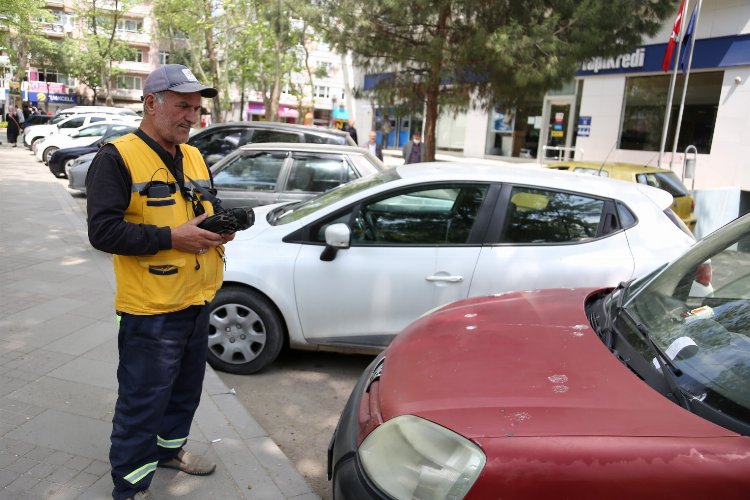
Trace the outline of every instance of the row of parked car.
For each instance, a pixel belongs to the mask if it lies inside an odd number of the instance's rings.
[[[188,141],[203,152],[225,206],[254,206],[256,223],[227,244],[225,282],[210,306],[209,363],[216,369],[244,375],[268,368],[284,347],[377,353],[354,389],[331,441],[327,460],[335,498],[641,498],[656,499],[675,494],[696,500],[718,492],[725,498],[746,498],[750,487],[750,392],[747,380],[750,370],[750,217],[743,218],[696,245],[690,230],[695,226],[691,195],[672,172],[648,167],[563,162],[542,168],[449,163],[413,164],[388,168],[341,132],[280,124],[229,123],[198,131]],[[73,183],[75,169],[65,172]]]

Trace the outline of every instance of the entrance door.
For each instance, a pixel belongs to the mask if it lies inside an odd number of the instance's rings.
[[[543,139],[542,143],[547,147],[540,148],[539,154],[542,160],[566,160],[573,157],[573,117],[571,116],[574,108],[574,97],[559,97],[551,98],[547,97],[545,101],[543,117],[543,129],[542,133]]]

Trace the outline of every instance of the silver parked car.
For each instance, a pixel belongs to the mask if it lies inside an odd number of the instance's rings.
[[[211,167],[215,187],[225,209],[240,206],[256,206],[286,201],[301,201],[355,179],[382,171],[387,167],[367,150],[346,145],[300,143],[259,143],[243,146]]]
[[[346,145],[295,143],[260,143],[243,146],[210,168],[224,209],[240,206],[257,206],[284,201],[301,201],[346,182],[382,171],[387,167],[367,150]],[[73,161],[68,170],[69,188],[86,193],[85,178],[93,155],[86,155]]]

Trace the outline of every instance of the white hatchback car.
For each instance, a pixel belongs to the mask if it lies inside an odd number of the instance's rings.
[[[37,160],[48,164],[51,155],[59,149],[90,145],[100,139],[105,135],[119,130],[132,129],[133,125],[129,123],[104,121],[88,124],[76,129],[69,135],[64,133],[52,134],[42,139],[37,145],[35,155]]]
[[[612,286],[650,271],[683,253],[695,240],[670,207],[673,197],[664,191],[647,186],[596,177],[585,177],[529,167],[506,167],[457,163],[426,163],[399,166],[343,185],[307,201],[255,208],[255,224],[226,246],[227,265],[224,283],[210,307],[209,362],[215,369],[242,374],[254,373],[272,363],[285,343],[293,348],[369,352],[381,351],[404,326],[431,309],[463,298],[538,288]]]
[[[85,114],[76,114],[65,117],[58,121],[59,117],[53,119],[51,124],[39,125],[35,125],[25,130],[23,135],[24,143],[29,148],[35,153],[40,142],[48,136],[59,133],[70,135],[77,131],[81,127],[92,123],[110,121],[124,122],[132,125],[137,123],[142,119],[137,115],[118,115],[103,113],[87,113]]]

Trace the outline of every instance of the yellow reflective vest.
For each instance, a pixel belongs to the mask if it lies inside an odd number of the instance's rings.
[[[193,305],[201,305],[212,300],[223,279],[223,245],[200,255],[185,252],[174,249],[162,250],[155,254],[134,256],[114,255],[114,269],[117,285],[115,304],[117,311],[138,315],[149,315],[166,313],[181,310]],[[129,223],[174,227],[181,225],[195,217],[193,205],[183,197],[174,177],[155,151],[132,132],[112,142],[120,154],[132,178],[130,202],[124,217]],[[183,171],[185,175],[185,182],[189,184],[188,178],[204,187],[210,186],[207,167],[199,151],[194,147],[184,144],[179,146],[183,154]],[[209,201],[200,199],[207,214],[213,214],[213,207]],[[147,189],[155,184],[168,189]]]

